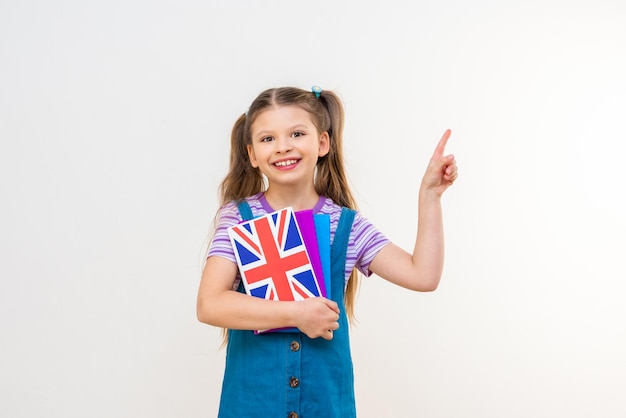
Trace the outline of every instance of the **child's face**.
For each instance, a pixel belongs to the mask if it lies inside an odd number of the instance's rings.
[[[270,185],[281,185],[309,187],[313,186],[313,178],[318,157],[326,155],[329,150],[329,137],[327,132],[319,133],[314,125],[308,112],[297,106],[282,106],[267,109],[258,115],[251,127],[252,144],[248,146],[248,153],[252,166],[259,169],[268,179]]]

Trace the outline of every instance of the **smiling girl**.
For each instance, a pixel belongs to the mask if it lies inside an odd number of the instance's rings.
[[[292,87],[265,90],[253,102],[248,111],[237,120],[232,130],[230,168],[220,188],[222,202],[200,284],[197,305],[197,316],[201,322],[228,329],[226,363],[218,417],[356,417],[353,377],[347,319],[352,317],[358,270],[366,276],[375,274],[395,284],[415,291],[431,291],[437,289],[443,269],[444,241],[441,202],[442,193],[456,180],[458,173],[454,157],[443,153],[451,131],[446,131],[437,146],[423,177],[419,193],[417,238],[412,252],[407,252],[392,243],[358,212],[345,175],[342,150],[344,114],[342,103],[335,93],[314,88],[312,92]],[[316,297],[297,302],[271,301],[247,295],[244,290],[227,230],[242,221],[267,214],[286,207],[331,215],[331,299]],[[300,332],[274,332],[258,334],[252,330],[283,328],[297,328]]]

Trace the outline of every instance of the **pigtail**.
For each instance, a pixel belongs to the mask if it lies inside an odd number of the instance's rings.
[[[341,100],[335,93],[328,91],[322,91],[318,100],[323,105],[327,119],[325,128],[330,138],[330,148],[329,153],[318,161],[315,187],[318,194],[327,196],[339,205],[357,210],[356,202],[351,192],[344,167],[343,144],[344,112]],[[359,286],[359,275],[357,270],[353,270],[348,281],[344,297],[346,313],[351,323],[355,323],[355,301]]]
[[[357,209],[356,202],[351,193],[345,172],[344,166],[343,145],[344,110],[340,99],[335,93],[328,91],[323,91],[318,100],[324,109],[325,117],[324,129],[328,132],[330,139],[330,148],[329,153],[318,161],[315,183],[315,187],[318,194],[326,196],[332,199],[337,204],[353,209]]]

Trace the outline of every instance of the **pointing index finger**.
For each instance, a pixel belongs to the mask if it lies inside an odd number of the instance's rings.
[[[445,147],[449,138],[451,134],[451,130],[447,129],[444,133],[437,146],[434,152],[433,157],[441,158],[444,154]]]

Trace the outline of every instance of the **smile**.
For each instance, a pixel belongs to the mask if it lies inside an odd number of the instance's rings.
[[[274,163],[275,166],[280,167],[285,167],[293,165],[298,163],[298,160],[292,159],[291,160],[287,160],[281,161]]]

